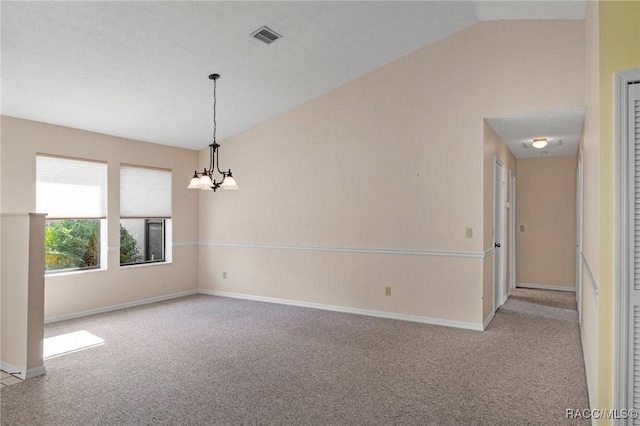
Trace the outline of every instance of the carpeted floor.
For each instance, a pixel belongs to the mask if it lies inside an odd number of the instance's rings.
[[[512,291],[507,303],[501,309],[537,316],[543,316],[554,319],[578,321],[578,315],[575,296],[575,292],[551,291],[543,291],[535,289],[517,288]]]
[[[486,332],[479,332],[311,309],[200,295],[48,325],[46,337],[83,330],[103,338],[106,344],[44,361],[48,374],[1,390],[1,425],[514,425],[589,424],[585,421],[565,420],[565,409],[589,409],[578,324],[564,312],[575,308],[575,293],[518,289],[498,312]]]

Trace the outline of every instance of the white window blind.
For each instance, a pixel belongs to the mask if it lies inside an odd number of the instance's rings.
[[[36,159],[36,212],[47,213],[47,218],[90,218],[97,219],[106,217],[107,191],[107,165],[104,163],[38,155]]]
[[[172,194],[172,174],[170,170],[164,170],[122,165],[120,171],[120,214],[121,218],[171,218]]]
[[[631,170],[630,184],[632,191],[633,206],[630,213],[633,221],[630,225],[634,230],[633,248],[634,254],[633,261],[634,275],[634,290],[640,291],[640,83],[629,86],[629,135],[630,151],[629,155],[632,163]]]
[[[628,133],[630,169],[629,178],[630,196],[629,227],[631,242],[629,263],[631,279],[629,285],[628,305],[629,319],[628,373],[629,380],[628,387],[628,403],[627,408],[640,410],[640,83],[628,85]],[[636,418],[632,421],[634,426],[640,426],[640,419]]]

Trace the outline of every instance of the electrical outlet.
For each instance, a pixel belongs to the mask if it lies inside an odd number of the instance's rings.
[[[222,274],[222,278],[225,279],[227,279],[227,272],[223,272]]]
[[[520,228],[520,232],[525,232],[525,225],[521,225]]]
[[[472,238],[473,234],[473,231],[471,227],[467,227],[466,230],[466,238]]]
[[[391,288],[392,287],[389,286],[385,287],[385,296],[391,296]]]

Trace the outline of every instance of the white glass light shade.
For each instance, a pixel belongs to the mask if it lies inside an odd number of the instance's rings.
[[[532,146],[538,149],[540,149],[546,147],[548,143],[546,138],[538,138],[533,140]]]
[[[205,188],[213,186],[213,184],[211,179],[208,175],[204,175],[199,178],[199,183],[198,185],[200,189]]]
[[[220,186],[222,189],[229,190],[237,190],[239,189],[237,183],[233,177],[231,176],[226,176]]]
[[[194,176],[191,180],[187,188],[190,189],[199,189],[199,183],[200,179],[196,176]]]

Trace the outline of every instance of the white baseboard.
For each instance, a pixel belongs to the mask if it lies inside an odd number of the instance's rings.
[[[483,329],[482,327],[483,332],[488,326],[490,322],[491,322],[495,315],[495,312],[492,312],[485,320],[482,325]]]
[[[562,291],[575,292],[575,287],[571,287],[552,285],[539,284],[529,283],[522,283],[518,282],[516,285],[517,288],[529,288],[534,289],[553,290]]]
[[[482,331],[486,328],[485,324],[465,322],[436,318],[395,313],[391,312],[371,310],[334,305],[323,304],[293,300],[218,291],[202,289],[190,290],[182,292],[108,306],[80,312],[45,318],[45,324],[89,316],[142,305],[178,298],[195,294],[201,294],[257,301],[303,307],[384,318],[466,329]]]
[[[583,332],[582,325],[579,326],[580,334],[584,365],[585,367],[585,372],[587,388],[588,398],[590,407],[588,408],[593,409],[597,408],[594,399],[593,384],[588,373],[588,366],[591,365],[587,362],[588,360],[587,353],[585,349],[584,338]],[[591,422],[593,426],[597,425],[598,421],[595,417],[593,417]]]
[[[25,377],[25,380],[28,379],[44,375],[46,374],[45,368],[46,367],[43,366],[39,367],[27,370]]]
[[[27,370],[3,361],[0,361],[0,369],[22,380],[26,380],[31,378],[40,376],[45,374],[45,367],[43,366]]]
[[[133,307],[168,300],[182,297],[197,294],[199,290],[190,290],[182,292],[176,293],[145,299],[108,306],[74,313],[50,317],[45,318],[45,324],[83,317]]]
[[[414,322],[472,330],[483,331],[483,324],[463,322],[436,318],[410,315],[348,307],[344,306],[332,305],[309,302],[252,295],[211,290],[199,289],[198,292],[202,294],[264,302],[310,308],[376,317]]]

